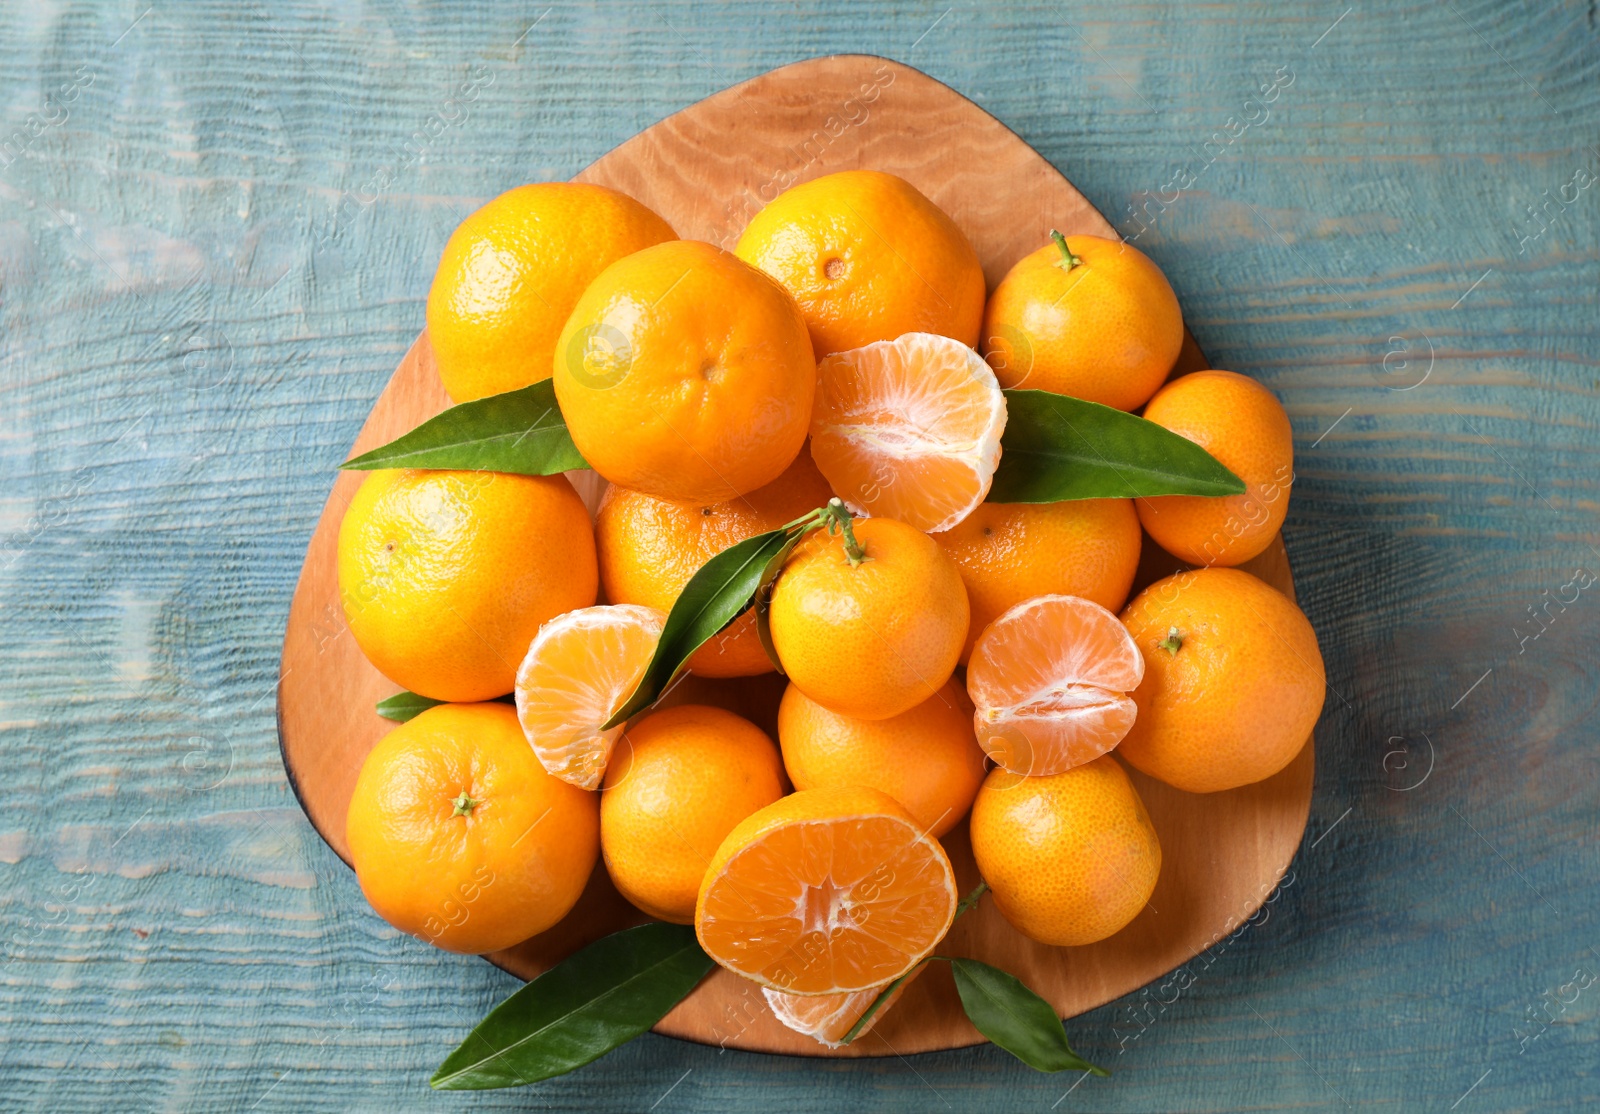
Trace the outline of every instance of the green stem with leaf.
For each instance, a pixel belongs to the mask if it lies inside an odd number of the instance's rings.
[[[1069,1045],[1062,1022],[1050,1004],[1015,977],[998,968],[968,958],[934,955],[926,957],[881,991],[842,1040],[845,1045],[857,1039],[893,995],[928,962],[939,961],[950,963],[965,1014],[977,1029],[992,1042],[1041,1072],[1075,1070],[1106,1077],[1109,1073],[1076,1055]],[[982,882],[957,905],[956,919],[975,906],[989,887]]]

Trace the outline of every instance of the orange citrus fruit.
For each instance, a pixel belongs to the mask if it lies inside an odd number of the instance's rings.
[[[1149,258],[1125,241],[1076,234],[1041,247],[1018,262],[1000,282],[987,303],[983,326],[983,348],[1003,387],[1047,390],[1131,411],[1144,404],[1164,382],[1178,356],[1185,335],[1179,303],[1167,279]]]
[[[972,616],[962,662],[969,660],[972,647],[985,627],[1006,610],[1034,596],[1057,594],[1083,597],[1113,612],[1124,605],[1138,567],[1142,536],[1133,501],[1125,499],[1090,499],[1041,504],[982,504],[950,530],[932,536],[957,566],[967,590]]]
[[[769,987],[763,987],[763,995],[776,1018],[789,1029],[811,1037],[827,1047],[836,1049],[886,987],[879,986],[844,994],[804,995],[791,994]],[[863,1027],[856,1039],[866,1035],[895,1004],[926,967],[917,968],[893,990]]]
[[[727,252],[706,243],[669,240],[607,266],[580,296],[557,341],[554,359],[554,389],[574,445],[599,474],[611,482],[663,498],[706,503],[729,500],[775,480],[801,450],[807,434],[816,382],[815,365],[799,309],[779,283]]]
[[[1158,838],[1140,797],[1122,768],[1108,755],[1058,774],[1029,777],[998,768],[990,772],[974,803],[970,829],[974,857],[1001,913],[1020,931],[1035,941],[1058,946],[1084,945],[1109,937],[1130,922],[1144,908],[1155,887],[1162,859]]]
[[[967,671],[967,690],[976,708],[974,719],[979,744],[999,766],[1019,774],[1052,775],[1095,759],[1117,745],[1129,732],[1137,711],[1130,694],[1144,675],[1144,660],[1115,614],[1091,601],[1061,594],[1029,599],[1005,612],[981,633],[974,648]]]
[[[760,211],[743,232],[735,250],[740,257],[775,277],[795,296],[805,316],[817,358],[913,332],[939,333],[975,348],[982,319],[986,286],[981,264],[968,239],[946,214],[901,177],[870,170],[850,170],[827,175],[788,189]]]
[[[850,786],[796,792],[746,818],[729,833],[707,867],[698,896],[694,925],[702,947],[718,964],[765,985],[793,994],[845,994],[892,982],[932,951],[951,925],[957,903],[955,878],[943,848],[890,796],[866,787]]]
[[[1252,575],[1235,569],[1199,569],[1177,574],[1149,586],[1130,603],[1121,617],[1145,661],[1144,681],[1132,692],[1139,713],[1119,752],[1137,769],[1187,792],[1214,792],[1260,781],[1280,771],[1301,751],[1320,714],[1326,690],[1324,665],[1313,628],[1299,608],[1284,595]]]
[[[926,531],[948,530],[974,510],[987,495],[1000,457],[1007,408],[991,368],[971,349],[949,338],[928,333],[914,333],[828,356],[819,362],[817,399],[812,418],[811,454],[835,490],[855,512],[898,519]]]
[[[687,582],[705,562],[735,543],[784,525],[825,504],[833,494],[808,454],[803,451],[778,479],[747,494],[720,503],[700,505],[666,500],[617,486],[609,487],[597,513],[595,528],[601,582],[606,598],[617,603],[635,603],[669,611]],[[693,655],[688,668],[703,676],[722,677],[755,675],[773,670],[772,664],[758,637],[753,612],[747,612]]]
[[[348,506],[340,528],[337,559],[341,601],[352,634],[371,663],[388,678],[412,692],[443,701],[480,701],[512,692],[518,663],[541,623],[557,614],[594,603],[598,581],[592,529],[586,508],[564,476],[534,477],[489,472],[384,470],[369,473]]]
[[[619,892],[641,910],[658,919],[685,924],[692,923],[700,882],[715,851],[738,822],[782,797],[785,790],[778,750],[760,728],[729,711],[702,705],[681,705],[648,714],[629,727],[607,767],[601,809],[601,845],[608,872]]]
[[[797,790],[844,785],[862,785],[881,790],[902,804],[924,830],[940,838],[965,816],[985,772],[984,756],[974,737],[971,706],[960,686],[948,680],[933,697],[905,712],[883,720],[864,720],[827,710],[791,683],[785,692],[778,710],[778,731],[785,769]]]
[[[426,312],[428,332],[440,377],[449,395],[458,402],[509,391],[549,377],[557,336],[583,290],[609,264],[643,248],[677,238],[670,225],[631,197],[600,186],[577,183],[545,183],[520,186],[497,197],[468,216],[448,239],[429,293]]]
[[[798,545],[773,584],[769,615],[772,640],[785,675],[811,699],[833,711],[864,719],[887,719],[933,698],[955,669],[967,631],[970,608],[956,567],[927,535],[892,518],[857,519],[852,532],[865,558],[853,564],[845,535],[817,529]]]
[[[622,725],[603,730],[603,725],[621,708],[642,678],[658,644],[667,614],[656,609],[635,605],[599,605],[568,612],[544,624],[529,645],[515,679],[516,713],[529,744],[546,771],[585,790],[598,788]]]
[[[368,755],[357,778],[346,819],[346,836],[359,884],[374,909],[394,927],[454,952],[485,953],[509,947],[548,929],[563,918],[581,896],[599,851],[599,797],[547,775],[525,743],[512,708],[502,703],[438,704],[390,732]]]
[[[1293,477],[1292,433],[1287,413],[1269,390],[1244,375],[1208,369],[1178,378],[1161,390],[1146,407],[1144,417],[1202,446],[1246,483],[1246,493],[1228,496],[1161,496],[1138,500],[1138,514],[1145,529],[1167,552],[1193,565],[1237,566],[1264,551],[1278,532],[1286,516]]]

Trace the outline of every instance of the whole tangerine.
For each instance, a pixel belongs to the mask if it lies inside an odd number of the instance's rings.
[[[601,846],[610,877],[624,897],[651,916],[675,923],[692,924],[698,891],[708,863],[730,831],[746,817],[785,795],[778,749],[766,734],[747,720],[723,709],[701,705],[681,705],[649,713],[627,729],[607,767],[601,804]]]
[[[1058,946],[1087,945],[1115,934],[1135,918],[1153,894],[1162,859],[1159,840],[1142,801],[1124,770],[1108,755],[1051,776],[1026,776],[999,768],[990,771],[974,803],[970,827],[974,857],[1001,913],[1020,931],[1035,941]]]
[[[1286,517],[1294,474],[1292,432],[1286,411],[1270,391],[1248,377],[1229,371],[1205,370],[1180,377],[1163,388],[1147,405],[1143,417],[1200,445],[1245,483],[1245,493],[1226,496],[1159,496],[1137,500],[1138,515],[1145,529],[1164,550],[1192,565],[1236,566],[1262,553],[1278,533]]]
[[[970,614],[966,592],[955,565],[927,535],[895,519],[858,519],[838,533],[819,529],[801,541],[775,580],[770,601],[770,631],[780,663],[794,685],[824,708],[861,719],[879,720],[898,715],[935,696],[953,672],[966,639]]]
[[[1282,770],[1300,752],[1320,715],[1326,692],[1325,669],[1313,628],[1299,608],[1282,593],[1249,573],[1237,569],[1211,568],[1184,571],[1150,585],[1127,606],[1121,618],[1145,659],[1144,678],[1132,694],[1137,708],[1135,722],[1117,752],[1136,768],[1179,789],[1197,793],[1215,792],[1260,781]]]
[[[598,579],[592,528],[586,508],[566,478],[442,470],[380,470],[369,473],[348,506],[339,531],[337,565],[341,603],[351,632],[365,655],[382,674],[408,690],[438,700],[465,702],[487,700],[513,691],[517,667],[542,623],[556,615],[594,603]]]
[[[793,299],[776,281],[727,252],[706,243],[670,240],[631,255],[607,267],[584,291],[563,329],[554,354],[553,379],[559,406],[577,450],[607,481],[663,498],[704,504],[726,501],[774,481],[799,454],[808,433],[817,373],[804,321]]]
[[[925,702],[886,720],[864,720],[834,712],[815,702],[793,684],[786,689],[778,709],[778,731],[784,765],[797,791],[840,785],[862,785],[881,790],[902,804],[930,835],[941,837],[965,817],[985,773],[984,753],[975,739],[971,704],[960,685],[951,680]]]
[[[905,179],[873,170],[850,170],[826,175],[784,191],[753,218],[737,242],[736,254],[779,280],[794,296],[805,315],[817,358],[918,332],[941,334],[976,348],[983,314],[986,283],[976,251],[953,220]]]
[[[1164,382],[1179,356],[1184,334],[1180,307],[1170,284],[1155,263],[1127,242],[1088,235],[1064,237],[1052,232],[1053,241],[1022,258],[1002,279],[987,303],[983,327],[983,349],[1003,387],[1047,390],[1131,411],[1144,404]]]
[[[557,336],[583,290],[610,263],[651,245],[677,238],[671,227],[653,211],[622,193],[595,184],[561,182],[522,185],[498,196],[465,218],[448,239],[430,288],[426,312],[428,332],[441,382],[457,403],[520,388],[549,377]]]
[[[346,819],[346,835],[359,885],[374,909],[393,926],[450,951],[477,954],[504,949],[543,932],[567,915],[583,891],[599,854],[600,798],[547,774],[526,743],[510,705],[495,703],[435,705],[389,733],[368,755],[357,778]]]

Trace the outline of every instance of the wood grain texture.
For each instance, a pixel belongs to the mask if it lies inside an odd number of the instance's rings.
[[[841,170],[869,167],[903,176],[953,216],[977,250],[992,285],[1055,228],[1069,235],[1115,235],[1114,230],[1058,172],[1004,126],[947,87],[904,65],[869,56],[836,56],[782,67],[688,107],[619,146],[576,177],[627,192],[666,218],[683,237],[731,245],[760,204],[791,184]],[[982,902],[954,928],[940,950],[1001,965],[1044,996],[1069,1018],[1151,982],[1230,934],[1267,900],[1293,857],[1308,816],[1314,756],[1310,743],[1285,770],[1257,785],[1207,796],[1184,793],[1132,772],[1164,848],[1161,876],[1149,903],[1133,923],[1108,940],[1070,950],[1037,944],[1012,929],[991,901]],[[289,614],[278,694],[280,740],[287,772],[313,824],[341,857],[348,859],[344,819],[362,761],[393,725],[373,713],[373,703],[396,689],[366,661],[345,626],[336,571],[337,536],[344,512],[363,474],[341,474],[312,539]],[[948,976],[915,981],[869,1039],[832,1050],[781,1025],[744,979],[719,968],[655,1027],[658,1033],[752,1051],[849,1058],[915,1053],[971,1045],[983,1039],[967,1020]],[[531,978],[583,945],[642,919],[609,883],[601,863],[575,910],[548,932],[489,958],[518,977]],[[355,456],[391,439],[447,406],[425,332],[403,359],[350,452]],[[778,688],[753,708],[745,686],[701,682],[693,698],[747,713],[773,733]],[[980,881],[963,825],[945,839],[963,893]],[[1293,596],[1286,556],[1280,541],[1246,567]],[[1179,565],[1155,550],[1144,563],[1147,582]],[[594,510],[604,490],[597,476],[573,473]],[[1178,372],[1205,365],[1191,340]]]
[[[1564,1111],[1600,1106],[1600,996],[1559,989],[1599,959],[1596,593],[1554,603],[1578,566],[1600,572],[1600,193],[1569,184],[1597,161],[1592,124],[1600,110],[1600,22],[1584,0],[1457,0],[1441,5],[983,3],[557,3],[233,3],[0,5],[0,145],[0,218],[0,1106],[17,1110],[388,1111],[417,1109],[687,1111]],[[1169,275],[1206,354],[1269,385],[1292,414],[1299,474],[1284,538],[1333,686],[1319,729],[1312,818],[1296,860],[1267,911],[1173,975],[1068,1023],[1075,1048],[1115,1071],[1106,1081],[1039,1077],[992,1046],[847,1063],[743,1053],[650,1035],[574,1074],[516,1093],[429,1095],[425,1077],[516,980],[486,964],[424,948],[363,912],[352,875],[304,820],[281,771],[272,704],[288,602],[336,466],[420,327],[432,263],[459,219],[512,184],[566,178],[674,110],[778,65],[831,52],[888,54],[942,80],[1016,130]],[[44,97],[79,81],[64,118]]]

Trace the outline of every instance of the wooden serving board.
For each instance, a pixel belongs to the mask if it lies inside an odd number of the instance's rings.
[[[872,56],[834,56],[797,63],[752,79],[674,114],[613,150],[576,177],[625,191],[662,215],[684,237],[731,246],[751,216],[784,187],[834,171],[869,167],[905,177],[950,214],[975,245],[991,288],[1017,259],[1045,242],[1048,230],[1115,237],[1113,228],[1059,172],[998,121],[950,89],[906,66]],[[987,899],[959,922],[939,950],[984,959],[1019,976],[1069,1017],[1113,1000],[1179,966],[1241,925],[1268,897],[1295,853],[1308,819],[1314,751],[1309,742],[1287,769],[1263,783],[1205,797],[1183,793],[1130,770],[1159,834],[1165,862],[1151,903],[1123,932],[1092,946],[1062,949],[1034,943],[1012,929]],[[281,666],[278,711],[280,743],[290,782],[313,825],[346,862],[345,814],[358,770],[368,752],[393,725],[374,714],[373,704],[396,689],[367,663],[347,631],[337,592],[335,559],[338,525],[363,474],[340,473],[310,544],[291,607]],[[847,1049],[829,1050],[780,1026],[754,986],[719,968],[656,1027],[663,1034],[757,1051],[839,1056],[904,1054],[971,1045],[983,1040],[965,1019],[948,972],[935,964],[866,1038]],[[595,938],[646,919],[616,894],[601,864],[575,910],[555,929],[488,959],[526,979]],[[351,449],[356,454],[390,440],[447,406],[424,332],[401,362]],[[773,675],[731,683],[692,678],[673,692],[673,702],[712,702],[740,711],[773,733],[782,678]],[[1281,539],[1246,568],[1292,595],[1292,583]],[[963,823],[945,839],[963,893],[979,881]],[[1147,540],[1138,587],[1179,566]],[[574,473],[579,491],[594,507],[604,482],[591,473]],[[1192,339],[1187,339],[1177,374],[1206,366]]]

